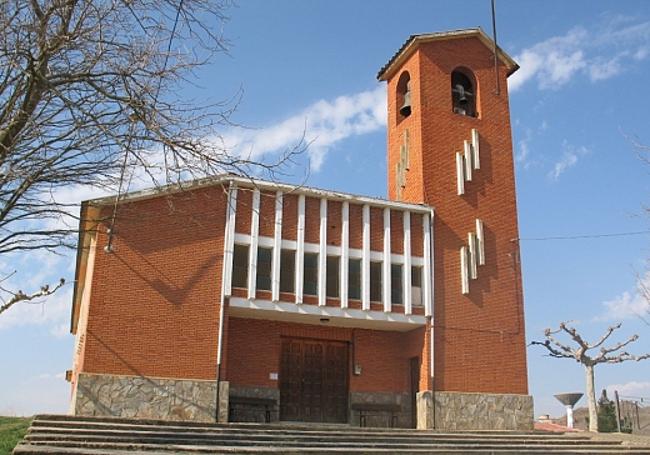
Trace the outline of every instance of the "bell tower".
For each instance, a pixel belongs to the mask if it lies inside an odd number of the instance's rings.
[[[450,392],[503,396],[518,395],[530,401],[532,419],[532,401],[528,395],[522,288],[519,257],[514,168],[507,86],[507,79],[519,66],[500,49],[495,64],[494,43],[480,28],[455,31],[411,36],[378,74],[378,79],[387,82],[388,102],[388,195],[390,199],[429,204],[434,208],[434,316],[431,322],[434,335],[434,369],[430,389],[436,394]]]

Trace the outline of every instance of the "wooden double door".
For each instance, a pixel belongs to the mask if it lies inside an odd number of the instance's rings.
[[[348,344],[343,342],[303,339],[282,338],[280,374],[280,419],[287,421],[346,423],[348,419],[348,379],[349,373]]]

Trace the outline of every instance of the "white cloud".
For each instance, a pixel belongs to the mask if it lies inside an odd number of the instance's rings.
[[[609,397],[614,397],[614,391],[618,391],[619,395],[624,399],[627,398],[650,397],[650,382],[646,381],[630,381],[630,382],[618,384],[611,384],[606,387]]]
[[[543,120],[539,127],[535,128],[525,128],[523,136],[517,143],[515,158],[516,163],[524,169],[526,170],[537,163],[531,152],[532,152],[531,145],[534,141],[535,138],[541,136],[548,128],[548,124],[546,120]]]
[[[576,147],[564,142],[563,147],[564,151],[560,160],[555,163],[552,169],[548,174],[549,178],[555,181],[557,181],[561,175],[569,169],[577,164],[580,158],[590,153],[589,149],[583,146]]]
[[[312,170],[319,170],[332,147],[346,138],[373,132],[386,126],[386,102],[385,87],[381,86],[376,89],[346,96],[341,96],[333,100],[321,100],[311,105],[298,114],[285,119],[273,125],[260,129],[250,129],[238,128],[226,133],[223,138],[224,146],[240,155],[245,155],[255,160],[259,160],[270,155],[281,153],[299,143],[303,138],[309,146],[308,151]]]
[[[521,68],[509,78],[509,89],[514,92],[530,81],[536,81],[539,89],[558,89],[579,75],[586,75],[593,83],[619,75],[629,65],[636,61],[645,59],[650,51],[650,21],[630,24],[630,19],[615,18],[598,29],[587,29],[583,27],[575,27],[563,35],[552,37],[522,50],[515,58]]]
[[[650,272],[646,272],[637,285],[637,288],[632,292],[626,291],[613,299],[604,302],[603,305],[605,309],[604,313],[597,317],[596,320],[610,320],[619,321],[632,318],[650,318],[650,303],[647,298],[647,290],[650,289]]]
[[[617,56],[610,59],[599,59],[589,66],[589,76],[592,81],[598,81],[610,78],[618,74],[622,71],[621,56]]]

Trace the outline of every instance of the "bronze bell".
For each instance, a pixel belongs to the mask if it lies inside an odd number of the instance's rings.
[[[465,89],[463,85],[459,84],[457,84],[455,88],[455,90],[459,97],[459,103],[462,104],[467,104],[468,100],[467,98]]]
[[[399,111],[401,115],[405,117],[410,115],[411,113],[411,99],[410,84],[407,84],[407,88],[405,93],[404,94],[404,100],[402,106],[401,106]]]

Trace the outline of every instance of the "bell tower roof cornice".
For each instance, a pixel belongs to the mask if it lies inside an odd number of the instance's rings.
[[[413,54],[420,44],[429,42],[472,37],[476,37],[492,52],[494,48],[494,42],[480,27],[474,28],[432,33],[411,35],[385,65],[380,70],[377,75],[377,79],[381,81],[387,81],[402,64],[407,59]],[[520,66],[506,53],[501,48],[497,47],[498,56],[508,70],[508,76],[514,73]]]

